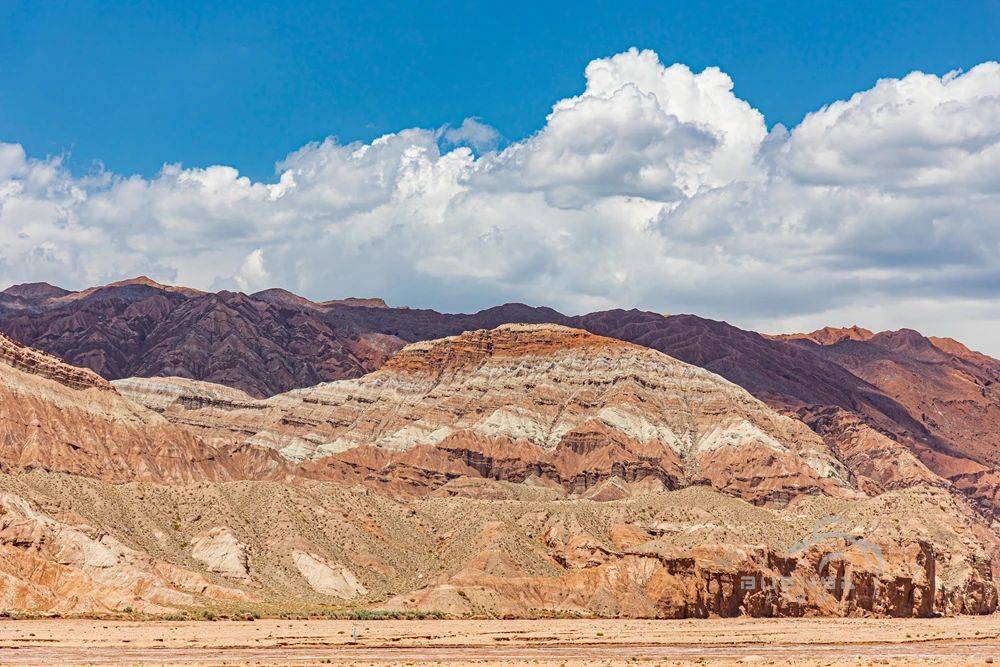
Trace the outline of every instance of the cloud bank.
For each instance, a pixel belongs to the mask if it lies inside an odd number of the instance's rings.
[[[480,119],[467,119],[460,127],[404,130],[364,144],[341,144],[332,139],[304,146],[279,162],[274,183],[253,182],[226,165],[197,169],[167,164],[154,179],[108,173],[73,174],[55,158],[30,158],[18,144],[0,143],[0,284],[44,280],[74,289],[139,274],[207,289],[253,290],[281,285],[313,298],[378,295],[396,304],[466,310],[512,300],[550,305],[572,313],[619,306],[701,314],[768,331],[856,322],[875,328],[912,326],[937,335],[956,335],[993,354],[1000,354],[1000,64],[992,62],[941,77],[917,72],[889,80],[809,114],[797,127],[768,129],[761,113],[733,94],[733,80],[715,67],[697,73],[682,64],[664,65],[652,51],[630,51],[589,63],[581,95],[557,101],[539,133],[501,148],[499,133]]]

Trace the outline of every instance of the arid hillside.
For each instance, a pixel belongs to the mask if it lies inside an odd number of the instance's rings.
[[[855,497],[847,472],[818,436],[796,420],[779,415],[739,387],[703,369],[676,360],[652,349],[556,325],[503,325],[497,328],[406,346],[377,371],[359,379],[334,382],[258,400],[221,387],[170,378],[116,380],[117,390],[224,448],[251,445],[275,448],[305,476],[382,486],[395,493],[425,494],[458,477],[476,477],[559,487],[581,494],[612,478],[651,489],[672,489],[703,483],[754,502],[781,501],[812,491],[840,497]]]
[[[974,352],[952,339],[929,338],[911,330],[872,333],[856,328],[848,330],[827,329],[809,334],[789,335],[784,338],[815,355],[835,363],[878,388],[917,420],[926,433],[897,434],[928,467],[963,489],[983,507],[997,509],[1000,505],[1000,362],[985,355]],[[814,426],[823,419],[810,414]]]
[[[931,342],[931,353],[896,344],[844,359],[836,347],[876,343],[879,333],[775,340],[699,318],[619,311],[568,319],[543,309],[510,306],[478,314],[491,327],[465,330],[474,320],[365,303],[305,304],[287,293],[273,291],[247,298],[255,312],[339,312],[356,333],[380,316],[391,351],[372,372],[262,397],[208,380],[166,376],[107,379],[4,337],[0,339],[0,608],[17,612],[110,613],[129,609],[161,615],[209,608],[267,613],[359,607],[483,616],[577,615],[651,617],[982,614],[996,610],[1000,549],[991,485],[990,443],[966,443],[975,427],[960,428],[958,406],[989,419],[992,361],[949,342]],[[80,302],[117,308],[122,293],[189,304],[211,295],[136,281],[79,294],[34,285],[7,292],[4,303],[26,312]],[[871,368],[884,368],[887,354],[897,367],[943,379],[906,393]],[[220,324],[215,353],[249,357]],[[403,343],[437,327],[461,327],[453,336]],[[961,392],[962,400],[932,403],[950,419],[923,414],[939,394]],[[671,348],[694,363],[664,354]],[[515,317],[543,322],[505,323]]]
[[[105,380],[91,371],[70,366],[51,356],[18,344],[0,333],[0,469],[6,472],[41,470],[67,472],[117,482],[136,480],[182,481],[231,479],[262,474],[280,467],[279,459],[267,451],[244,448],[221,449],[208,444],[186,429],[171,424],[159,414],[124,398]]]
[[[867,362],[849,362],[824,348],[846,337],[849,343],[866,343],[875,334],[857,327],[851,330],[826,329],[810,335],[768,337],[695,316],[616,310],[569,318],[551,309],[509,304],[470,314],[444,314],[428,310],[388,307],[379,299],[346,299],[315,302],[276,288],[250,295],[226,292],[213,294],[139,278],[73,293],[44,283],[15,286],[0,294],[0,328],[20,342],[45,350],[74,365],[87,367],[112,380],[133,377],[177,377],[226,385],[260,398],[333,380],[356,378],[378,368],[408,342],[434,339],[511,323],[556,323],[647,346],[718,374],[748,390],[754,396],[822,433],[829,447],[857,453],[851,443],[874,440],[893,450],[916,456],[921,463],[962,490],[984,513],[1000,513],[1000,482],[992,424],[997,412],[995,393],[989,388],[1000,362],[968,350],[956,342],[936,340],[932,345],[964,363],[957,385],[936,375],[942,366],[922,362],[906,369],[905,379],[886,382],[883,371],[862,368]],[[877,460],[869,465],[891,488],[895,483],[896,467]],[[921,397],[909,395],[920,386]]]
[[[0,602],[2,608],[66,613],[134,610],[160,614],[202,608],[269,613],[363,606],[480,615],[579,615],[660,617],[846,615],[920,616],[935,613],[986,613],[996,608],[996,590],[989,571],[989,554],[997,542],[953,495],[930,488],[913,488],[855,500],[806,495],[786,508],[758,507],[703,486],[612,501],[570,500],[525,485],[480,481],[471,498],[457,485],[423,499],[397,500],[378,492],[331,483],[288,484],[254,481],[168,485],[145,483],[111,485],[79,476],[35,473],[0,477]],[[872,535],[870,542],[852,543],[852,535]],[[831,564],[823,558],[834,550],[842,554]]]

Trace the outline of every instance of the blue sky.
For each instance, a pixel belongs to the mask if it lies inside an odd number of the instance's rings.
[[[0,2],[0,285],[45,280],[74,290],[138,275],[203,289],[252,291],[279,286],[314,299],[376,295],[393,304],[463,313],[509,301],[552,306],[571,314],[618,307],[694,313],[768,333],[858,324],[874,330],[911,327],[928,334],[953,336],[1000,356],[1000,2],[883,2],[486,3],[172,3]]]
[[[541,2],[278,3],[136,2],[0,2],[0,141],[19,142],[32,157],[67,154],[73,171],[85,174],[97,159],[114,173],[154,175],[164,163],[182,162],[185,166],[231,165],[256,179],[274,180],[274,163],[307,142],[334,135],[344,144],[411,127],[436,127],[475,116],[496,127],[507,140],[518,140],[540,129],[554,101],[579,93],[583,69],[589,61],[634,47],[654,49],[665,63],[682,62],[697,70],[715,64],[734,78],[736,94],[764,113],[767,124],[796,125],[808,111],[872,86],[879,77],[899,77],[915,69],[940,74],[999,57],[1000,2]]]

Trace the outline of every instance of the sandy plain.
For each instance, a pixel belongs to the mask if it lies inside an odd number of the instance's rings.
[[[879,619],[732,619],[660,621],[631,620],[540,620],[310,621],[267,619],[252,621],[195,621],[11,620],[0,622],[0,664],[7,665],[324,665],[533,665],[537,666],[722,664],[803,665],[880,664],[899,665],[955,665],[1000,663],[1000,614],[987,617],[889,620]]]

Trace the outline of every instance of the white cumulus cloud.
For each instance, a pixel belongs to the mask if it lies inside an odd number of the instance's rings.
[[[995,62],[943,76],[920,73],[877,82],[873,87],[811,113],[797,127],[767,129],[763,115],[733,93],[733,81],[716,67],[695,73],[683,64],[664,65],[654,52],[632,50],[588,64],[581,94],[556,102],[539,132],[499,149],[499,133],[480,119],[468,119],[458,127],[402,130],[367,143],[342,145],[331,139],[306,145],[278,162],[274,182],[254,182],[227,165],[195,169],[168,164],[153,178],[112,174],[74,175],[56,158],[30,158],[18,144],[0,144],[0,283],[47,280],[73,289],[141,273],[206,289],[252,290],[279,285],[315,298],[379,295],[393,303],[458,310],[517,300],[578,312],[617,306],[693,312],[765,330],[859,323],[873,328],[911,326],[936,335],[953,335],[1000,355],[1000,69]]]

